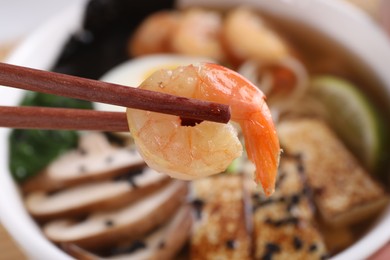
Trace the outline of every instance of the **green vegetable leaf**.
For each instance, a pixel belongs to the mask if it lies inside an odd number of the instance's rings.
[[[9,167],[13,176],[18,182],[22,182],[35,175],[45,168],[51,162],[60,155],[65,152],[76,147],[78,142],[78,133],[74,131],[40,130],[28,130],[16,129],[11,132],[9,139]],[[31,92],[27,92],[20,104],[23,106],[35,106],[58,107],[69,108],[92,109],[91,102],[56,96],[47,94]]]

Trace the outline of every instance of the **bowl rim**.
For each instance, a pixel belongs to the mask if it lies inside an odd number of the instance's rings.
[[[348,3],[324,0],[241,0],[240,4],[253,6],[267,12],[288,17],[301,22],[310,22],[313,28],[318,29],[323,33],[342,43],[349,48],[351,52],[358,55],[366,64],[372,68],[376,77],[384,83],[390,101],[390,74],[386,72],[386,67],[381,65],[390,63],[390,47],[389,40],[383,31],[365,13]],[[33,259],[41,259],[43,253],[47,259],[73,259],[55,246],[44,237],[41,231],[28,214],[24,206],[17,188],[11,177],[7,168],[8,153],[5,143],[10,130],[0,128],[0,143],[5,142],[0,148],[0,166],[3,172],[0,176],[0,219],[3,225],[26,253]],[[68,36],[79,28],[84,7],[87,0],[83,0],[64,10],[26,38],[23,42],[6,61],[8,63],[42,69],[48,69],[53,65],[62,47],[62,43],[66,40]],[[366,258],[376,251],[390,239],[390,204],[373,228],[363,237],[345,250],[336,255],[331,259],[361,259]],[[231,7],[237,5],[237,0],[180,0],[176,3],[180,9],[193,4],[204,6],[217,6]],[[0,97],[1,105],[14,105],[18,100],[22,91],[7,88]],[[335,28],[330,26],[327,19],[319,19],[318,17],[326,18],[332,15],[332,22],[340,25]],[[365,38],[376,39],[368,43],[373,47],[369,50],[360,42],[367,42]],[[45,46],[45,56],[40,55],[38,50]],[[311,12],[301,15],[305,8],[310,8]],[[360,34],[353,33],[356,26],[361,30]],[[10,202],[17,202],[17,204],[9,207]],[[61,25],[61,30],[58,30],[58,25]],[[49,39],[51,44],[46,45]]]

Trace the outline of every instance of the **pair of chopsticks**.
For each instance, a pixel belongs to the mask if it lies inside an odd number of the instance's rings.
[[[5,86],[84,100],[109,104],[131,108],[179,116],[185,120],[208,121],[227,123],[230,119],[230,110],[228,105],[221,104],[171,95],[163,93],[135,88],[72,76],[2,63],[0,63],[0,84]],[[107,131],[129,131],[125,112],[110,112],[90,110],[40,107],[14,107],[0,106],[0,127],[38,129],[94,130]]]

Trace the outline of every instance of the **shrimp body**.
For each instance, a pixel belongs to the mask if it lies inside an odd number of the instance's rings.
[[[263,186],[265,194],[269,195],[273,192],[280,151],[279,143],[269,110],[265,102],[263,93],[256,87],[237,73],[219,65],[203,63],[197,66],[180,67],[175,70],[162,70],[156,72],[142,83],[140,88],[230,105],[231,109],[231,119],[240,124],[244,136],[248,157],[256,166],[255,181]],[[128,109],[127,114],[130,130],[139,149],[147,164],[156,170],[181,179],[193,179],[219,173],[225,170],[232,160],[241,155],[242,147],[237,137],[237,133],[232,125],[209,122],[205,121],[192,127],[182,126],[180,117],[132,109]]]
[[[227,48],[234,57],[239,60],[245,60],[250,59],[265,62],[272,62],[280,59],[288,55],[288,48],[286,44],[279,35],[266,25],[264,21],[254,12],[247,8],[244,7],[235,9],[228,13],[224,25],[224,34],[225,44]]]
[[[208,57],[221,62],[226,59],[221,41],[221,37],[223,24],[221,15],[216,12],[199,9],[190,9],[183,13],[182,18],[177,29],[172,37],[172,47],[174,52],[186,55],[191,55]]]
[[[171,41],[176,29],[180,23],[180,13],[176,11],[160,11],[148,17],[135,32],[129,44],[129,52],[130,56],[138,56],[156,53],[161,53],[172,52]]]

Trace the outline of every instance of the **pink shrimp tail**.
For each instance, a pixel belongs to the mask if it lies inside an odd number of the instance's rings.
[[[280,149],[279,142],[273,122],[270,116],[269,110],[265,103],[262,107],[262,111],[252,115],[250,120],[244,120],[240,122],[241,127],[246,141],[245,144],[248,157],[256,166],[255,178],[255,182],[262,185],[265,195],[269,196],[274,192],[277,173],[279,163]]]

